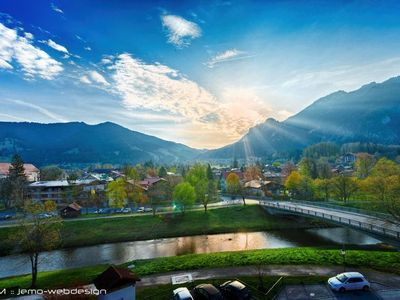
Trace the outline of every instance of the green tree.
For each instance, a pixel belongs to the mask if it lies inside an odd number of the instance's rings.
[[[40,170],[40,180],[44,181],[59,180],[63,179],[64,171],[60,168],[56,166],[46,166]]]
[[[166,178],[167,176],[167,171],[165,167],[163,166],[161,166],[158,173],[158,176],[162,178]]]
[[[24,207],[24,201],[26,196],[26,192],[27,180],[25,174],[24,163],[21,157],[17,154],[13,156],[9,170],[9,175],[8,177],[11,183],[13,205],[19,207]]]
[[[366,153],[361,153],[357,155],[357,159],[355,163],[355,173],[358,178],[363,179],[367,178],[371,173],[376,161],[375,157],[373,155]]]
[[[196,193],[194,188],[191,184],[187,182],[185,182],[178,184],[175,188],[173,194],[173,198],[176,206],[177,205],[178,206],[182,213],[184,213],[186,209],[192,206],[195,202],[196,197]]]
[[[123,168],[123,173],[124,173],[126,178],[129,180],[138,180],[140,179],[140,175],[138,171],[135,167],[127,165]]]
[[[299,172],[302,176],[309,177],[313,179],[317,178],[318,176],[317,168],[317,164],[315,160],[314,159],[305,157],[305,158],[302,159],[299,164]]]
[[[10,178],[7,177],[5,178],[0,179],[0,200],[2,204],[3,204],[6,209],[11,208],[13,203],[12,204],[12,199],[13,185],[10,179]]]
[[[327,179],[332,177],[331,165],[330,165],[326,159],[322,159],[322,158],[317,161],[316,169],[317,167],[317,177],[323,179]]]
[[[332,191],[332,183],[330,179],[322,179],[318,178],[314,180],[314,185],[316,189],[317,194],[319,198],[323,198],[326,201],[328,201],[330,197],[330,195]]]
[[[395,175],[400,175],[400,166],[395,162],[386,158],[380,158],[371,170],[371,174],[372,176],[381,177],[387,177]]]
[[[206,166],[199,164],[195,164],[189,171],[186,176],[186,180],[194,187],[196,195],[196,201],[203,204],[203,205],[206,211],[209,200],[207,196],[206,197],[207,192],[208,184],[209,181],[207,177],[207,170]]]
[[[12,235],[11,240],[15,245],[17,245],[20,251],[28,255],[31,263],[31,274],[32,276],[31,285],[32,289],[36,286],[40,253],[46,251],[52,250],[58,247],[61,242],[61,237],[60,230],[63,224],[61,218],[58,217],[44,218],[40,215],[48,211],[44,205],[40,203],[25,203],[24,210],[25,213],[31,217],[21,219],[17,228],[16,232]]]
[[[214,176],[210,165],[209,163],[207,166],[206,176],[209,181],[210,181],[214,180]]]
[[[332,179],[332,190],[337,199],[338,199],[346,203],[354,193],[358,190],[359,186],[358,182],[355,178],[342,175],[340,175],[333,178]]]
[[[125,181],[121,178],[119,178],[114,181],[108,183],[107,188],[107,193],[106,191],[109,200],[111,201],[111,206],[116,207],[120,208],[124,207],[126,198],[127,198],[127,194],[125,186]]]

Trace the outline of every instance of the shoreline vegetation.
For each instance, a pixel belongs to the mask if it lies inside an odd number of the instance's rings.
[[[278,265],[306,265],[339,266],[343,265],[343,258],[339,249],[299,248],[285,248],[281,249],[269,249],[229,252],[224,252],[208,254],[193,254],[180,256],[159,258],[153,259],[132,261],[120,265],[126,267],[133,265],[135,266],[132,270],[140,276],[144,276],[175,271],[183,271],[201,269],[243,266]],[[106,264],[87,267],[44,272],[39,272],[37,283],[38,287],[43,287],[50,288],[80,286],[90,284],[94,278],[108,267]],[[346,250],[346,267],[373,269],[386,272],[400,274],[400,252],[391,251]],[[31,280],[30,274],[0,279],[0,287],[4,288],[13,287],[29,287]]]
[[[257,205],[246,205],[211,209],[206,212],[200,210],[188,211],[184,213],[138,216],[115,218],[110,218],[65,222],[62,231],[63,244],[60,248],[68,248],[88,246],[100,244],[154,239],[196,235],[241,232],[249,232],[299,228],[313,228],[327,225],[319,221],[304,219],[300,222],[289,217],[277,217],[269,214],[261,207]],[[7,241],[16,231],[17,227],[0,228],[0,240]],[[0,243],[0,255],[4,256],[15,253],[11,243]]]

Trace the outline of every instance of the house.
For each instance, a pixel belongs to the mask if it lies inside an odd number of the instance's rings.
[[[100,194],[100,193],[105,192],[107,182],[94,179],[82,179],[74,181],[63,180],[45,181],[40,181],[34,182],[28,185],[28,191],[30,196],[33,201],[45,201],[50,200],[54,201],[58,204],[67,203],[77,200],[82,200],[82,197],[87,197],[85,193],[89,193],[93,190]]]
[[[94,284],[99,291],[106,291],[106,293],[100,293],[98,299],[103,300],[136,300],[136,282],[140,281],[140,278],[135,274],[129,270],[125,268],[120,268],[113,266],[111,266],[99,275],[94,279]]]
[[[353,153],[347,153],[345,154],[341,157],[341,159],[342,163],[345,164],[353,164],[357,159],[357,155]]]
[[[27,179],[27,181],[32,182],[38,181],[39,179],[40,174],[40,170],[37,168],[32,164],[24,164],[25,175]],[[0,179],[8,177],[9,173],[9,169],[11,165],[10,163],[0,163]]]
[[[145,178],[145,179],[138,182],[136,183],[140,186],[145,190],[147,190],[154,185],[155,185],[162,181],[166,181],[165,179],[158,177],[148,177],[150,178]]]
[[[74,202],[72,203],[60,210],[60,216],[63,218],[72,218],[80,216],[81,206]]]
[[[246,190],[246,194],[248,195],[261,196],[265,196],[265,190],[266,182],[262,180],[252,180],[245,183],[244,186]]]

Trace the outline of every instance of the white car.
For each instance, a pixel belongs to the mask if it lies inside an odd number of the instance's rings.
[[[331,289],[335,291],[344,292],[348,290],[361,290],[368,291],[370,288],[370,284],[361,273],[357,272],[346,272],[337,275],[328,279],[328,283]]]
[[[181,287],[174,290],[173,291],[173,300],[192,300],[194,299],[191,294],[189,290],[185,287]]]

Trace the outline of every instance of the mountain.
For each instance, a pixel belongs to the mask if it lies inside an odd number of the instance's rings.
[[[40,166],[51,164],[76,164],[109,163],[115,164],[136,163],[151,160],[155,162],[172,162],[189,160],[199,154],[200,150],[193,149],[181,144],[163,140],[158,138],[130,130],[110,122],[93,125],[80,122],[45,124],[23,122],[19,123],[11,122],[0,122],[0,159],[5,160],[10,158],[14,153],[18,152],[26,162],[34,163]]]
[[[204,153],[201,157],[211,159],[257,157],[276,155],[286,155],[290,153],[299,153],[308,145],[324,141],[329,141],[341,144],[351,142],[368,142],[380,144],[400,144],[400,77],[394,77],[382,83],[371,83],[351,92],[339,91],[319,99],[302,111],[282,122],[272,119],[268,119],[263,123],[251,128],[248,133],[237,142],[227,146]]]

